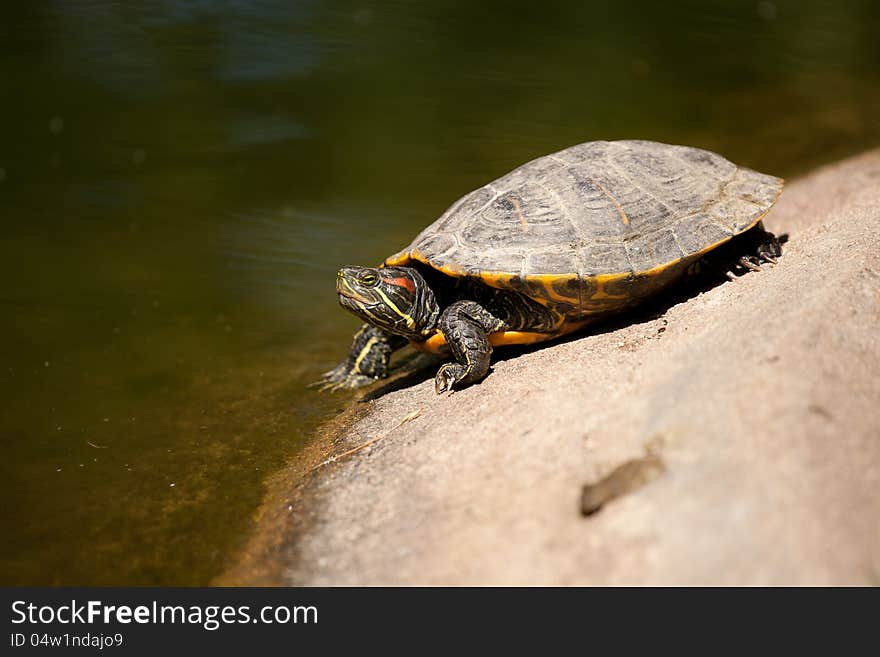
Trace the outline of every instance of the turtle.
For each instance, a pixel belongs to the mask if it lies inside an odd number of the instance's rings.
[[[744,273],[776,260],[782,254],[782,240],[764,229],[762,220],[781,194],[784,180],[736,165],[716,153],[698,148],[639,140],[585,142],[533,160],[459,199],[403,249],[376,267],[345,266],[337,271],[336,289],[341,306],[365,321],[355,335],[347,358],[321,378],[325,389],[354,388],[388,376],[391,353],[409,343],[419,350],[452,357],[436,373],[435,390],[438,394],[472,385],[487,376],[493,347],[551,340],[643,303],[693,271],[723,245],[738,243],[732,265]]]

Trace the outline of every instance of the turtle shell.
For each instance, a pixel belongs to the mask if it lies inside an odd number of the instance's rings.
[[[386,265],[407,265],[416,260],[451,276],[479,278],[492,287],[522,291],[543,304],[556,306],[568,316],[583,316],[631,305],[678,278],[694,259],[756,225],[780,195],[784,180],[740,167],[717,154],[697,148],[644,141],[591,141],[536,159],[459,199],[437,220],[420,233],[407,248],[384,261]]]

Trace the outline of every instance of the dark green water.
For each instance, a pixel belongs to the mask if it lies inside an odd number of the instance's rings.
[[[333,271],[343,263],[374,263],[403,245],[457,197],[529,159],[578,142],[602,138],[646,138],[709,147],[745,165],[786,177],[880,143],[880,3],[870,1],[537,3],[533,2],[121,2],[61,0],[5,3],[0,12],[0,281],[2,362],[0,366],[3,526],[1,584],[200,584],[219,573],[247,536],[266,478],[294,454],[318,424],[352,401],[349,395],[321,395],[305,386],[343,356],[356,321],[336,306]]]

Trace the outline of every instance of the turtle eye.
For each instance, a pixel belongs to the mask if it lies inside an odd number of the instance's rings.
[[[359,278],[359,283],[367,287],[371,287],[377,284],[379,279],[377,275],[372,273],[367,273]]]

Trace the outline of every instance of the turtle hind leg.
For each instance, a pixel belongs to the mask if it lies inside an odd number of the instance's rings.
[[[782,245],[788,241],[788,234],[775,235],[764,228],[761,221],[756,226],[743,235],[744,239],[741,246],[725,274],[728,279],[733,280],[739,275],[752,271],[760,271],[763,264],[776,264],[782,253]]]
[[[352,389],[373,383],[377,379],[384,378],[388,375],[390,358],[393,352],[408,343],[405,338],[388,333],[369,324],[363,324],[355,335],[347,358],[333,369],[323,374],[322,379],[314,384],[324,390]]]
[[[759,260],[776,264],[778,259],[782,254],[782,245],[788,241],[789,237],[786,232],[777,236],[765,230],[766,239],[759,244],[756,250],[756,254]],[[760,227],[763,231],[763,226]]]
[[[438,371],[435,380],[435,390],[438,394],[479,381],[485,376],[489,368],[492,350],[488,335],[506,329],[506,325],[475,301],[457,301],[445,309],[439,321],[439,328],[443,333],[454,357],[454,361],[443,365]]]

